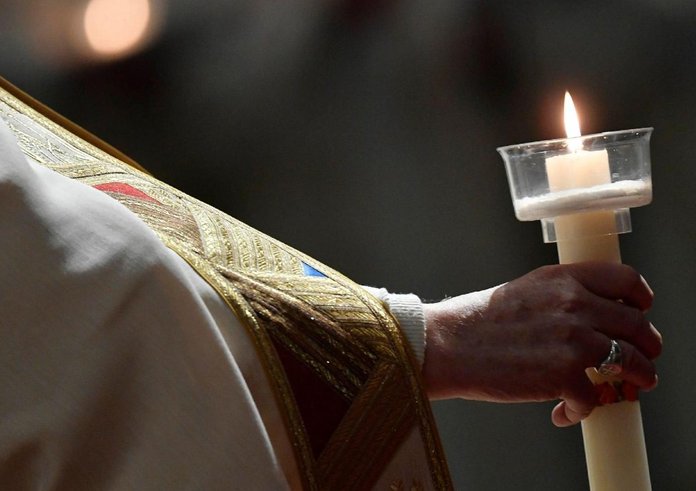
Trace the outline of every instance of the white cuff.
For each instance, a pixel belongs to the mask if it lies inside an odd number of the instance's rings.
[[[375,288],[366,286],[365,289],[384,303],[398,322],[402,331],[407,339],[417,360],[421,366],[424,360],[425,342],[425,320],[422,302],[418,296],[414,294],[397,294],[389,293],[385,288]]]

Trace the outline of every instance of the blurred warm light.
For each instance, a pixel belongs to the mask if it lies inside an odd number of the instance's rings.
[[[68,69],[96,62],[111,62],[134,54],[142,50],[155,41],[164,28],[168,0],[52,0],[48,3],[44,0],[25,0],[26,34],[31,41],[32,47],[41,59],[56,68]]]
[[[142,42],[151,26],[152,16],[151,0],[90,0],[84,11],[83,25],[87,43],[94,53],[106,57],[114,57],[131,52]]]

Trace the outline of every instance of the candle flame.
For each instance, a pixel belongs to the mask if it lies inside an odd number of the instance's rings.
[[[581,136],[579,120],[572,98],[568,91],[565,92],[564,107],[564,121],[566,134],[568,138],[576,138]],[[582,146],[582,142],[578,140],[570,140],[568,143],[570,149],[577,152]]]

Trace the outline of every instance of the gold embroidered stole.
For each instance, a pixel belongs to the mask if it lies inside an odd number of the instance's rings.
[[[32,99],[0,78],[0,117],[10,126],[24,153],[43,166],[102,191],[126,206],[155,232],[164,244],[186,260],[221,296],[249,331],[280,407],[305,489],[364,489],[386,484],[392,489],[451,489],[451,484],[429,404],[423,392],[416,363],[396,323],[382,304],[348,279],[298,251],[153,178],[126,157]],[[423,465],[414,465],[414,443]]]

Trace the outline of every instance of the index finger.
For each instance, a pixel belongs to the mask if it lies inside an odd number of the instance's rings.
[[[618,263],[594,262],[567,264],[569,274],[584,286],[588,291],[605,298],[622,301],[627,305],[637,308],[644,312],[648,310],[652,305],[654,294],[643,277],[632,267]]]

